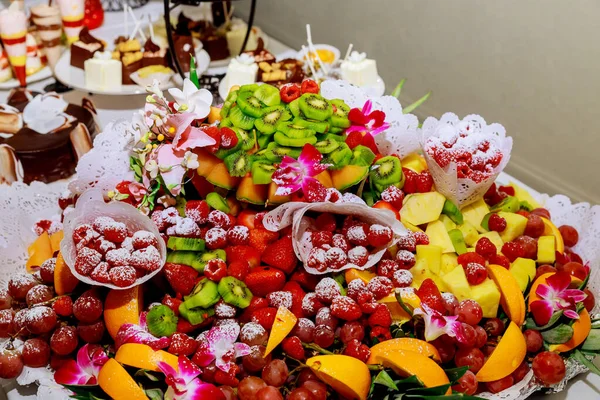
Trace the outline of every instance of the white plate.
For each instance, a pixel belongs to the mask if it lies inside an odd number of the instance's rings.
[[[52,76],[52,71],[47,65],[39,71],[31,75],[26,77],[26,83],[29,84],[43,80],[48,78]],[[18,79],[12,78],[4,82],[0,83],[0,90],[6,90],[19,87],[20,85]]]
[[[231,56],[221,60],[212,60],[209,67],[212,69],[215,68],[227,67],[232,58]],[[263,39],[264,47],[267,51],[268,49],[269,37],[263,32],[262,31],[259,37]]]
[[[336,63],[335,62],[340,59],[341,54],[339,49],[333,46],[326,44],[315,44],[313,45],[315,50],[327,50],[331,51],[334,55],[334,60],[330,63],[325,63],[329,65]],[[300,50],[297,54],[297,59],[301,60],[305,57],[307,50],[309,50],[306,46],[304,50]]]
[[[360,87],[370,96],[379,97],[384,95],[385,91],[385,84],[383,80],[379,75],[378,78],[375,84],[371,86],[366,86]]]

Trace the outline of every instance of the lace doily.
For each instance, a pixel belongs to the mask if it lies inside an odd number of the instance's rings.
[[[375,141],[381,153],[385,155],[397,154],[403,157],[409,154],[420,150],[420,140],[418,130],[419,121],[417,117],[411,114],[403,114],[402,107],[397,98],[392,96],[372,97],[368,96],[366,92],[360,88],[352,85],[346,81],[340,80],[327,80],[321,84],[321,94],[328,99],[342,99],[352,108],[362,108],[366,101],[371,99],[373,110],[382,110],[386,115],[385,121],[390,124],[390,128],[383,132],[375,136]]]
[[[444,171],[426,151],[423,152],[430,172],[434,180],[436,188],[442,194],[461,208],[481,198],[489,188],[508,163],[512,148],[512,138],[506,136],[505,128],[501,124],[493,123],[489,125],[480,115],[469,115],[460,120],[458,116],[452,113],[446,113],[438,120],[433,117],[428,117],[424,122],[421,130],[423,146],[431,136],[438,136],[449,129],[457,133],[468,130],[470,135],[484,135],[491,142],[495,143],[497,148],[501,150],[503,157],[499,165],[494,169],[494,173],[489,177],[481,182],[477,183],[470,179],[457,179],[457,166],[455,162],[451,162]]]

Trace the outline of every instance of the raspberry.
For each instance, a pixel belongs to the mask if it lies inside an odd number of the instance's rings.
[[[491,241],[491,240],[486,237],[482,237],[477,241],[476,248],[476,253],[488,260],[493,256],[496,255],[497,251],[496,247]]]
[[[411,252],[415,252],[416,250],[416,241],[415,237],[411,234],[410,233],[400,237],[398,242],[397,245],[399,250],[407,250]]]
[[[507,269],[511,268],[510,267],[510,263],[509,259],[505,256],[500,254],[495,254],[489,258],[489,262],[490,264],[494,264],[502,266]]]
[[[53,309],[57,315],[65,317],[72,315],[73,311],[73,302],[71,298],[67,296],[57,297],[56,301],[52,305]]]
[[[457,261],[464,269],[469,263],[477,263],[483,265],[485,265],[485,260],[482,256],[475,252],[468,252],[466,253],[462,253],[464,254],[458,256]]]
[[[361,246],[365,246],[369,245],[367,234],[367,229],[366,224],[360,223],[349,228],[346,235],[350,243],[354,245]]]
[[[359,294],[365,292],[369,293],[371,292],[367,292],[367,287],[363,280],[359,279],[354,279],[348,283],[347,290],[347,295],[351,298],[356,301],[358,301],[358,298]]]
[[[225,229],[229,229],[232,225],[230,217],[225,213],[219,210],[212,210],[208,216],[208,222],[213,225],[211,226]]]
[[[346,346],[343,352],[344,355],[350,356],[358,359],[363,362],[367,362],[368,358],[369,358],[371,353],[369,347],[362,343],[356,339],[352,339]]]
[[[408,287],[412,284],[413,278],[413,276],[411,272],[407,270],[401,269],[402,270],[398,270],[393,273],[392,281],[395,287],[401,288]]]
[[[429,238],[426,233],[421,231],[416,231],[418,232],[413,232],[413,237],[414,237],[416,241],[416,245],[427,245],[430,243]]]
[[[311,233],[311,240],[314,247],[321,247],[324,245],[331,245],[332,243],[333,234],[331,232],[327,231],[315,231]]]
[[[198,342],[186,334],[177,332],[171,336],[171,342],[167,352],[176,355],[189,356],[193,354],[196,350]]]
[[[311,293],[307,293],[304,297],[302,301],[302,310],[306,316],[314,316],[324,305],[318,298],[316,293],[312,292]]]
[[[332,240],[332,245],[341,249],[345,252],[348,252],[350,249],[350,244],[344,235],[340,234],[334,234]]]
[[[104,227],[103,236],[104,234],[105,239],[111,242],[115,243],[119,243],[123,242],[128,235],[128,231],[124,223],[116,222]]]
[[[207,248],[211,250],[216,249],[220,249],[224,248],[227,244],[227,232],[223,229],[219,227],[215,227],[210,229],[206,232],[205,239],[205,243]]]
[[[360,133],[362,132],[354,131],[347,135],[345,142],[351,150],[352,149],[353,149],[362,143],[363,137],[364,136]]]
[[[223,260],[218,258],[214,258],[207,261],[204,270],[204,274],[208,279],[213,281],[218,282],[227,275],[227,268],[226,264]]]
[[[377,266],[377,275],[379,276],[383,276],[391,279],[393,275],[394,272],[399,269],[399,265],[396,261],[392,260],[380,260]]]
[[[150,246],[143,249],[134,251],[131,255],[130,260],[130,265],[143,271],[151,272],[161,267],[161,259],[160,252],[154,246]]]
[[[321,231],[325,231],[333,233],[336,229],[336,222],[335,218],[332,214],[326,213],[322,213],[317,216],[315,223],[317,230]]]
[[[519,243],[513,242],[504,243],[501,250],[504,256],[506,256],[510,262],[514,262],[517,258],[525,256],[525,250],[523,246]]]
[[[98,252],[92,249],[85,247],[83,247],[77,254],[74,268],[79,274],[87,276],[93,271],[96,266],[100,263],[102,259],[102,255]]]
[[[332,278],[327,277],[323,279],[316,285],[315,292],[318,299],[326,304],[330,304],[334,298],[341,295],[340,285]]]
[[[133,267],[127,266],[120,266],[112,268],[109,272],[109,275],[113,284],[119,287],[124,287],[129,286],[135,283],[136,277],[136,271]]]
[[[507,223],[505,219],[499,215],[494,213],[489,217],[488,224],[488,228],[492,231],[501,232],[505,230],[507,225]]]
[[[108,263],[112,266],[125,266],[130,264],[131,260],[131,252],[126,248],[121,248],[119,249],[111,250],[106,253],[105,258]]]
[[[389,203],[398,210],[402,208],[404,197],[404,192],[397,187],[392,185],[385,189],[381,194],[381,199]]]
[[[248,262],[244,260],[236,261],[230,263],[228,267],[228,275],[236,278],[242,281],[244,281],[246,277],[250,271],[250,266]]]
[[[465,274],[468,281],[470,285],[477,285],[482,283],[488,276],[486,268],[482,264],[476,263],[468,263],[465,269]]]
[[[199,224],[203,224],[207,221],[210,211],[210,207],[206,201],[202,200],[188,200],[185,206],[185,213],[186,217],[190,218]]]
[[[396,255],[396,261],[400,269],[408,269],[412,268],[415,264],[416,262],[416,258],[415,254],[407,250],[398,250],[397,254]]]
[[[348,262],[349,262],[358,266],[364,266],[368,262],[369,254],[368,250],[362,246],[358,246],[353,248],[348,251]]]
[[[371,330],[370,335],[371,339],[373,340],[377,339],[378,342],[389,340],[392,338],[390,330],[388,328],[381,326],[376,326]]]
[[[388,327],[391,325],[392,321],[391,315],[389,310],[386,305],[382,304],[378,304],[376,307],[374,312],[369,316],[368,321],[369,326],[373,327],[378,326]]]
[[[417,192],[422,193],[430,192],[433,185],[433,179],[429,173],[429,172],[425,171],[415,177]]]
[[[368,241],[370,245],[376,248],[386,245],[392,240],[392,232],[390,228],[382,225],[374,224],[369,227],[369,230],[367,236]]]
[[[389,294],[393,287],[392,281],[389,278],[381,276],[377,276],[370,280],[367,286],[368,290],[373,293],[373,294],[377,300],[387,296]]]
[[[418,174],[412,170],[406,168],[402,168],[403,173],[405,177],[405,183],[403,187],[403,191],[407,194],[417,193],[417,185],[416,178]]]
[[[326,260],[327,264],[331,269],[335,270],[339,269],[343,267],[348,263],[348,259],[346,253],[342,249],[335,247],[331,247],[333,248],[328,249],[326,253]]]
[[[315,179],[312,179],[307,182],[303,189],[304,195],[307,201],[311,203],[318,202],[322,202],[326,200],[327,196],[327,190],[322,183]]]
[[[290,336],[292,337],[285,338],[282,342],[282,348],[285,353],[289,356],[295,359],[300,360],[304,360],[305,358],[304,349],[301,340],[296,336]]]
[[[362,315],[360,308],[354,300],[347,296],[338,296],[333,299],[331,306],[331,311],[332,315],[343,320],[350,321],[359,319]]]
[[[110,265],[106,262],[100,262],[92,272],[89,277],[96,281],[102,283],[110,283],[111,281],[109,274]]]
[[[327,252],[323,249],[314,247],[316,248],[312,248],[307,259],[307,266],[315,269],[319,272],[324,272],[327,268]]]
[[[249,238],[249,230],[246,226],[240,225],[236,225],[227,231],[227,241],[232,245],[247,245]]]

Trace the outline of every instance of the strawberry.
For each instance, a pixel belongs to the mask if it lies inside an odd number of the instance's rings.
[[[161,303],[172,309],[171,310],[178,316],[179,316],[179,307],[183,301],[180,299],[172,297],[168,294],[166,294]]]
[[[386,305],[382,304],[378,304],[376,307],[374,312],[369,316],[368,321],[369,326],[373,327],[377,326],[388,327],[391,325],[392,321],[390,312]]]
[[[248,287],[253,294],[253,295],[263,297],[274,291],[280,290],[285,284],[286,279],[284,273],[279,269],[271,267],[254,267],[246,277],[245,282]]]
[[[400,215],[397,209],[393,207],[391,203],[381,200],[376,202],[373,206],[373,208],[389,210],[393,212],[396,219],[400,221]]]
[[[361,133],[357,131],[354,131],[347,135],[345,142],[348,146],[351,149],[353,149],[362,143],[363,137]]]
[[[438,311],[442,314],[445,314],[446,312],[443,299],[439,290],[436,284],[431,279],[427,278],[422,283],[420,287],[416,291],[417,296],[419,297],[421,301],[434,310]]]
[[[370,134],[365,134],[362,139],[361,145],[368,147],[371,150],[376,154],[379,154],[379,151],[374,139],[374,137]]]
[[[221,144],[221,133],[219,129],[219,128],[212,126],[208,126],[203,129],[206,134],[215,140],[215,144],[207,147],[207,150],[212,153],[216,153],[216,151],[220,148]]]
[[[271,307],[266,307],[253,311],[252,315],[251,320],[261,325],[265,330],[270,331],[274,323],[277,311],[277,308]]]
[[[188,200],[185,206],[185,215],[193,220],[199,224],[203,224],[207,221],[210,211],[210,207],[206,201],[202,200]]]
[[[170,263],[166,263],[163,269],[167,280],[175,292],[184,295],[188,295],[192,290],[195,284],[195,281],[198,276],[198,272],[191,267],[185,265]]]
[[[332,214],[328,213],[320,213],[315,220],[315,225],[318,231],[324,231],[333,233],[336,229],[336,222],[335,218]]]
[[[238,245],[234,246],[229,246],[225,248],[226,254],[226,258],[228,263],[239,262],[248,262],[250,265],[250,267],[258,267],[260,264],[260,252],[255,248],[249,246],[243,245]]]
[[[417,191],[420,193],[425,193],[431,191],[432,185],[433,187],[433,179],[429,173],[430,172],[424,171],[416,177],[416,181]]]
[[[177,332],[171,336],[171,342],[169,347],[167,351],[172,354],[177,355],[189,356],[195,352],[197,347],[198,342],[191,337],[186,334]]]
[[[320,278],[316,275],[309,274],[306,270],[302,269],[298,269],[290,276],[290,281],[294,281],[299,283],[302,288],[307,291],[314,291],[316,286],[319,282]]]
[[[403,190],[406,194],[416,193],[418,191],[417,184],[417,179],[418,174],[412,170],[406,168],[402,168],[403,173],[405,177],[405,181],[404,185]]]
[[[302,302],[306,293],[302,288],[298,282],[292,281],[288,281],[281,290],[289,292],[292,294],[292,306],[290,310],[298,319],[304,317],[304,313],[302,310]]]
[[[285,338],[282,342],[282,348],[285,353],[289,356],[297,360],[305,360],[305,355],[301,340],[296,336],[290,336],[292,337]]]
[[[255,225],[256,211],[248,210],[250,209],[245,209],[240,212],[237,217],[238,224],[241,225],[246,226],[249,230],[255,229]]]
[[[258,250],[262,253],[268,246],[279,238],[279,234],[276,232],[272,232],[267,230],[263,228],[258,228],[250,231],[249,240],[249,244],[253,247]]]
[[[264,298],[256,296],[253,296],[251,300],[250,304],[239,317],[240,322],[245,323],[250,322],[253,312],[258,309],[268,307],[268,301]]]
[[[291,237],[285,237],[280,239],[269,246],[262,252],[261,261],[270,266],[278,268],[288,274],[290,274],[295,268],[298,261],[293,248]]]
[[[205,198],[209,193],[214,192],[214,185],[209,182],[203,177],[198,175],[195,170],[188,170],[187,175],[191,183],[198,193],[200,197]]]
[[[223,127],[222,129],[221,127],[221,147],[225,149],[229,149],[235,147],[238,143],[239,140],[235,132],[231,129],[227,127]]]
[[[242,281],[244,280],[250,271],[250,266],[247,260],[241,261],[236,261],[229,263],[227,271],[227,275],[232,276]]]
[[[201,324],[196,325],[192,325],[191,323],[186,320],[182,318],[179,318],[176,331],[182,333],[189,333],[207,326],[211,325],[213,321],[213,317],[205,319]]]

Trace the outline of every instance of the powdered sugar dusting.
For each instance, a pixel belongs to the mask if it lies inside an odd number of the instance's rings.
[[[292,308],[292,293],[288,291],[276,291],[268,294],[267,299],[269,301],[269,305],[276,308],[280,307],[284,307],[288,309]]]

